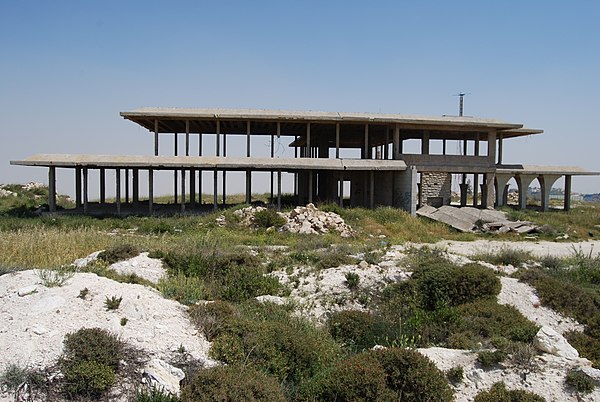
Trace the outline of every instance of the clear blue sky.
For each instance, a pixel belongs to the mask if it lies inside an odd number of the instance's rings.
[[[462,91],[472,93],[465,99],[465,114],[501,119],[545,130],[543,135],[505,142],[505,162],[547,165],[575,165],[599,171],[600,134],[596,118],[600,113],[600,1],[376,1],[204,1],[1,1],[0,8],[0,182],[46,181],[47,169],[11,167],[7,161],[38,153],[150,154],[153,150],[150,134],[120,117],[118,112],[145,106],[180,107],[239,107],[339,111],[362,111],[429,115],[456,114],[458,99],[452,95]],[[575,191],[600,192],[600,178],[574,178]],[[72,182],[61,180],[59,190],[71,190]]]

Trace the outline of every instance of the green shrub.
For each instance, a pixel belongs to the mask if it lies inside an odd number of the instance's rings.
[[[81,289],[78,296],[77,297],[82,299],[85,300],[89,292],[89,290],[86,286],[86,288]]]
[[[104,261],[108,264],[112,264],[121,261],[129,259],[135,257],[140,254],[140,249],[136,246],[129,244],[116,245],[118,246],[111,247],[105,250],[98,255],[98,260]]]
[[[15,392],[23,384],[27,384],[31,390],[42,386],[46,379],[44,374],[35,370],[14,364],[8,364],[0,374],[0,388],[5,387],[10,392]]]
[[[495,300],[484,300],[459,306],[458,308],[462,318],[459,326],[457,332],[463,331],[484,338],[503,337],[513,341],[531,343],[540,328],[525,318],[518,310],[511,306],[498,304]]]
[[[582,394],[585,394],[593,392],[595,388],[595,380],[579,369],[570,369],[566,377],[566,383]]]
[[[116,310],[119,308],[122,301],[122,297],[118,297],[113,295],[109,299],[108,295],[105,299],[105,302],[104,302],[106,310]]]
[[[357,273],[351,272],[347,272],[345,275],[346,283],[347,287],[352,290],[358,288],[358,286],[360,282],[360,277]]]
[[[594,368],[600,369],[600,339],[592,337],[584,333],[578,332],[572,331],[574,332],[568,332],[565,336],[569,343],[579,352],[580,356],[589,359],[593,364]]]
[[[262,372],[251,367],[243,367],[236,365],[226,366],[200,370],[195,377],[185,384],[182,390],[181,399],[185,401],[209,402],[216,401],[265,401],[282,402],[286,400],[282,389],[275,378],[267,375]]]
[[[116,378],[114,370],[108,365],[94,361],[84,360],[68,366],[64,373],[65,389],[69,395],[79,395],[96,397],[100,395],[114,384]]]
[[[138,390],[136,393],[135,402],[179,402],[178,398],[169,394],[161,392],[161,391],[155,388],[148,390]]]
[[[419,248],[411,248],[407,250],[407,256],[402,262],[407,270],[412,271],[424,268],[427,268],[437,266],[452,265],[452,264],[443,250],[439,248],[433,248],[424,246]]]
[[[236,314],[236,310],[234,306],[227,302],[221,301],[216,301],[209,303],[196,305],[192,305],[188,311],[191,321],[196,327],[206,338],[210,342],[221,333],[222,329],[228,320],[232,319]]]
[[[346,310],[332,313],[327,322],[327,328],[332,337],[336,340],[344,344],[354,350],[359,351],[373,347],[377,343],[378,335],[377,321],[374,316],[366,312],[355,310]]]
[[[351,357],[338,363],[329,373],[310,389],[311,395],[304,395],[304,399],[315,400],[362,401],[375,400],[430,401],[452,401],[453,393],[443,373],[426,357],[413,350],[397,348],[387,348],[389,349],[370,350]]]
[[[447,379],[454,385],[458,385],[459,384],[463,381],[464,375],[464,371],[463,367],[457,366],[456,366],[447,370],[445,374]]]
[[[215,281],[218,285],[218,293],[214,297],[233,302],[240,302],[262,295],[277,295],[281,286],[279,282],[275,277],[265,276],[261,267],[252,266],[248,267],[234,265],[225,267],[221,274],[222,276]]]
[[[63,286],[66,282],[74,276],[75,272],[70,268],[60,268],[56,269],[48,270],[46,269],[36,270],[36,273],[43,285],[50,288],[53,287],[59,287]]]
[[[496,366],[506,358],[506,352],[499,350],[494,351],[482,351],[478,352],[477,356],[477,360],[481,365],[482,367],[487,368],[491,368]]]
[[[114,335],[107,331],[99,328],[83,328],[73,333],[67,334],[64,341],[64,350],[62,358],[62,364],[68,366],[75,365],[84,361],[93,361],[109,367],[114,370],[118,370],[119,362],[122,358],[124,346],[122,342]]]
[[[423,266],[416,269],[413,273],[411,280],[415,281],[417,292],[421,299],[420,303],[422,307],[428,310],[433,310],[441,305],[455,306],[474,301],[480,299],[494,297],[500,292],[501,286],[500,281],[491,270],[476,264],[468,264],[460,266],[448,263],[434,266]]]
[[[205,289],[205,285],[202,279],[195,277],[188,277],[182,274],[178,274],[176,275],[160,279],[157,285],[157,289],[162,293],[164,297],[176,300],[183,304],[192,305],[207,297],[207,292]]]
[[[287,219],[281,216],[273,209],[268,208],[263,210],[257,211],[254,215],[254,224],[258,227],[262,228],[266,228],[273,227],[278,228],[282,226],[287,223]]]
[[[476,396],[474,401],[477,402],[545,402],[544,398],[534,393],[523,390],[508,390],[503,382],[497,382],[488,390],[479,392]]]
[[[326,250],[317,252],[317,256],[316,269],[325,269],[337,267],[344,265],[351,264],[356,262],[354,258],[349,255],[350,251],[348,247],[331,247]]]
[[[473,259],[485,261],[497,265],[511,265],[515,267],[518,267],[527,262],[533,259],[532,253],[526,250],[516,248],[512,248],[507,246],[504,246],[493,252],[486,252],[475,255]]]

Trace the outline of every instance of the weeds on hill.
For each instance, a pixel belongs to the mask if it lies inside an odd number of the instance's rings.
[[[37,275],[43,285],[50,288],[53,287],[60,287],[64,285],[69,279],[73,278],[75,271],[70,267],[63,267],[56,269],[52,270],[46,269],[36,270]]]
[[[510,246],[504,246],[495,251],[488,251],[479,253],[472,256],[472,260],[483,261],[496,265],[511,265],[515,267],[519,267],[526,263],[531,261],[534,259],[532,253],[523,249],[508,247]]]

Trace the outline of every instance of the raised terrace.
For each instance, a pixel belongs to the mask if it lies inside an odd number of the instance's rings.
[[[428,205],[438,206],[450,204],[452,180],[459,180],[460,204],[481,207],[506,204],[507,182],[514,177],[521,195],[519,207],[526,207],[526,189],[536,177],[542,190],[542,210],[548,209],[550,188],[559,178],[564,177],[565,189],[564,208],[568,210],[572,176],[596,174],[576,167],[547,167],[503,164],[503,140],[542,133],[542,130],[524,128],[522,124],[509,123],[492,119],[450,116],[431,117],[390,114],[234,109],[198,109],[145,108],[121,113],[122,117],[143,127],[153,134],[154,152],[149,156],[63,155],[41,154],[18,161],[10,161],[14,165],[49,167],[50,211],[56,210],[56,168],[74,169],[76,209],[86,213],[90,211],[89,188],[90,171],[98,171],[100,193],[99,206],[107,206],[106,187],[106,170],[115,170],[115,199],[113,211],[120,214],[124,203],[134,213],[155,213],[154,172],[164,170],[173,171],[173,200],[181,212],[200,208],[199,195],[208,189],[213,195],[213,208],[217,208],[219,190],[225,205],[228,172],[241,171],[245,173],[245,190],[247,204],[252,201],[252,177],[254,172],[270,172],[271,202],[281,208],[282,174],[293,181],[293,194],[296,205],[317,201],[329,201],[372,208],[379,205],[393,206],[415,213],[417,206]],[[244,156],[228,156],[227,141],[230,136],[245,137]],[[270,145],[270,155],[253,155],[252,141],[257,136],[266,136]],[[140,203],[140,174],[147,178],[147,201]],[[293,150],[293,156],[276,156],[275,142]],[[173,155],[165,155],[163,142],[168,139],[173,145]],[[179,142],[182,137],[185,142],[183,155],[179,155]],[[206,174],[212,175],[212,180],[206,180]],[[192,137],[197,147],[192,148]]]

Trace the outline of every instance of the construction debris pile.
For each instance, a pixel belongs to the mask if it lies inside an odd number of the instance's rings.
[[[504,212],[490,209],[479,209],[471,207],[462,207],[460,208],[447,205],[437,208],[426,205],[417,210],[417,215],[447,224],[462,232],[495,232],[499,233],[514,232],[520,234],[525,234],[537,232],[541,229],[531,222],[525,221],[510,221]]]
[[[349,237],[353,235],[354,231],[350,226],[346,224],[342,217],[335,213],[322,211],[311,203],[305,206],[298,206],[289,212],[278,212],[278,215],[286,219],[287,222],[278,230],[294,233],[307,234],[322,234],[332,232],[338,232],[343,237]],[[266,210],[266,208],[258,206],[256,207],[252,206],[237,210],[233,213],[240,219],[240,224],[251,227],[256,226],[255,219],[255,213]]]

